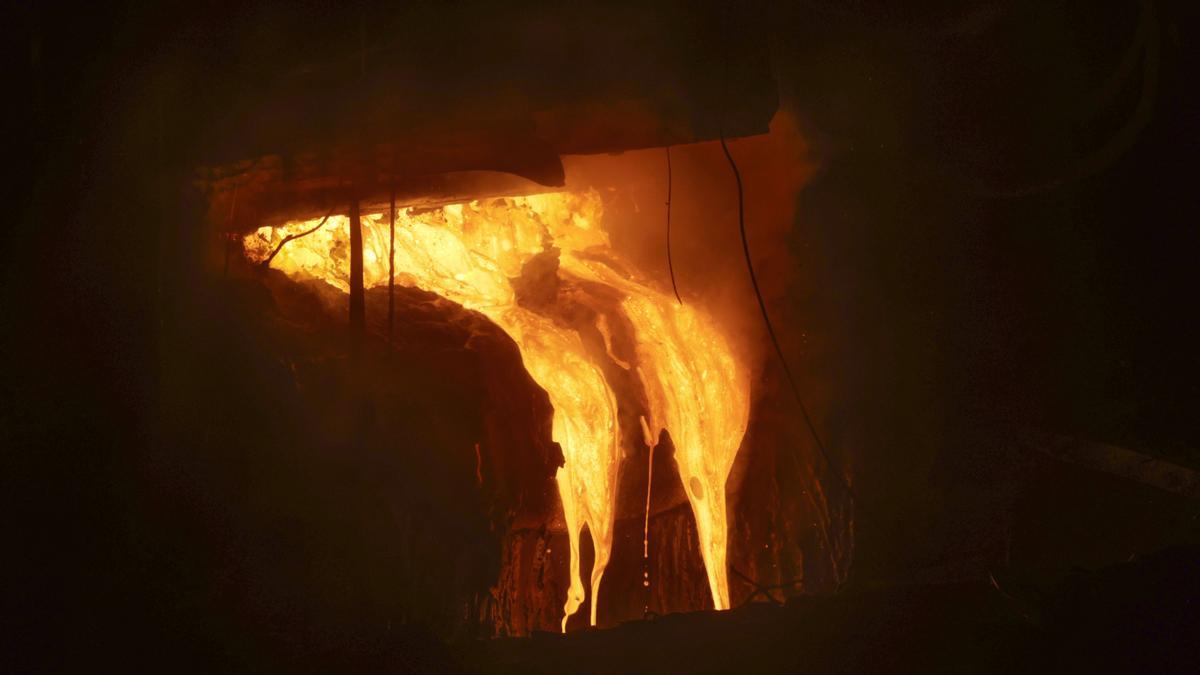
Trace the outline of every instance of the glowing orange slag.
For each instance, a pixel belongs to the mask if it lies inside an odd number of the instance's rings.
[[[522,275],[526,263],[541,252],[559,250],[559,279],[589,282],[615,289],[622,298],[616,310],[634,327],[636,364],[613,357],[607,313],[597,312],[596,328],[604,337],[607,357],[622,368],[635,370],[646,393],[649,437],[666,428],[674,441],[676,462],[693,511],[715,608],[729,608],[726,562],[727,526],[725,484],[746,428],[749,408],[749,379],[710,316],[692,304],[684,305],[626,272],[628,266],[611,246],[602,223],[601,201],[596,193],[557,193],[478,201],[429,209],[402,209],[396,214],[395,245],[396,282],[433,292],[487,316],[514,339],[530,376],[546,391],[554,410],[552,437],[561,446],[565,461],[556,476],[570,542],[571,579],[562,627],[585,599],[579,568],[579,539],[586,524],[596,550],[591,582],[591,624],[595,626],[599,586],[611,552],[620,452],[616,397],[594,352],[587,350],[577,331],[550,310],[532,310],[518,303],[513,281]],[[286,244],[270,264],[294,278],[319,278],[344,291],[349,291],[349,219],[339,215],[316,232]],[[369,287],[388,284],[388,213],[363,216],[364,284]],[[317,220],[261,228],[243,240],[250,259],[263,260],[285,236],[310,230]]]

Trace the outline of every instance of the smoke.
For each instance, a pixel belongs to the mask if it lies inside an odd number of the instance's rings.
[[[737,193],[733,174],[718,142],[713,141],[671,147],[671,249],[677,285],[684,302],[700,305],[720,322],[745,365],[758,374],[769,352],[769,345],[744,262],[737,218]],[[769,134],[726,141],[743,177],[747,236],[760,286],[769,309],[783,305],[797,266],[786,240],[795,223],[797,194],[817,169],[794,119],[782,110],[772,121]],[[668,183],[667,150],[659,148],[610,155],[574,156],[563,158],[569,190],[596,188],[604,198],[604,223],[615,249],[630,260],[657,287],[669,294],[671,285],[667,257],[666,223]],[[789,325],[782,330],[786,337],[800,329]]]

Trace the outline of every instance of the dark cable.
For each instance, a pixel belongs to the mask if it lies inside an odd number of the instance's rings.
[[[762,317],[775,351],[801,412],[806,425],[826,464],[836,475],[853,498],[854,493],[847,479],[838,466],[834,463],[821,440],[800,393],[799,389],[779,342],[758,284],[749,249],[744,217],[744,194],[742,180],[737,166],[729,150],[722,129],[720,135],[720,144],[734,174],[738,196],[738,223],[745,262]]]
[[[300,233],[286,236],[276,247],[272,252],[261,264],[263,268],[268,268],[273,260],[286,244],[296,239],[304,237],[313,233],[319,229],[326,223],[333,213],[332,209],[317,225],[310,229]]]
[[[727,15],[724,23],[726,28],[722,33],[722,82],[723,94],[720,100],[720,112],[718,120],[718,129],[721,147],[735,177],[738,199],[738,224],[745,262],[762,317],[772,344],[803,417],[805,423],[826,465],[835,475],[854,500],[856,496],[847,477],[833,460],[822,442],[804,402],[799,389],[776,334],[757,280],[749,248],[744,219],[744,190],[740,172],[729,150],[724,133],[725,111],[725,102],[729,100],[728,90],[729,65],[728,27],[732,17]]]
[[[671,212],[672,190],[672,169],[670,151],[670,147],[668,144],[666,151],[668,178],[666,208],[666,247],[668,264],[672,286],[675,296],[680,305],[683,304],[677,288],[676,280],[673,265],[671,250]]]

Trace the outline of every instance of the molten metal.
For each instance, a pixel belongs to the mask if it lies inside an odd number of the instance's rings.
[[[623,369],[636,369],[650,407],[645,413],[647,443],[652,443],[664,427],[674,440],[676,461],[693,511],[715,608],[729,609],[726,563],[727,526],[725,484],[745,431],[749,409],[749,378],[711,318],[694,304],[685,305],[633,276],[601,226],[601,201],[597,193],[559,193],[480,201],[396,214],[395,265],[397,282],[433,292],[487,316],[516,341],[529,375],[546,391],[553,407],[553,439],[561,446],[565,461],[556,476],[569,535],[571,580],[562,627],[585,599],[579,567],[579,539],[586,524],[596,552],[591,579],[591,625],[596,624],[598,590],[611,553],[620,453],[617,399],[597,359],[606,357]],[[514,282],[526,273],[528,263],[539,255],[558,254],[557,279],[600,285],[619,294],[619,312],[635,331],[636,362],[626,363],[613,354],[609,308],[596,308],[596,329],[603,337],[605,356],[588,349],[567,318],[535,303],[519,303]],[[287,243],[270,265],[296,278],[318,278],[344,291],[349,291],[349,223],[346,217],[335,217],[319,231]],[[365,286],[387,285],[389,224],[386,213],[363,217]],[[262,261],[283,237],[313,228],[317,220],[261,228],[243,240],[250,259]]]

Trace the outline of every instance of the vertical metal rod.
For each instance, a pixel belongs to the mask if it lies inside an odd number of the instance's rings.
[[[388,267],[389,271],[388,292],[388,340],[390,344],[394,338],[394,246],[395,238],[396,206],[395,202],[396,196],[394,181],[391,188],[390,201],[390,226],[389,249],[389,260]]]
[[[352,344],[352,350],[357,351],[361,348],[365,330],[365,302],[363,268],[363,242],[360,218],[360,207],[357,194],[351,200],[349,211],[350,243],[351,247],[350,274],[349,318]]]
[[[649,527],[653,474],[653,465],[654,451],[658,440],[651,430],[644,416],[640,416],[639,420],[642,427],[644,441],[648,448],[648,463],[643,544],[643,585],[645,593],[644,598],[644,618],[650,616],[651,591],[650,587],[649,562]]]

